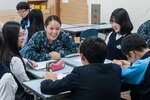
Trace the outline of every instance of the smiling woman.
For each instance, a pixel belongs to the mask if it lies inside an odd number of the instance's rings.
[[[24,48],[26,48],[25,52],[23,56],[26,58],[36,61],[43,61],[52,59],[53,60],[57,60],[64,56],[69,54],[76,53],[77,51],[77,46],[74,42],[72,38],[70,38],[68,34],[67,34],[62,30],[61,29],[61,21],[59,17],[55,15],[52,15],[48,17],[45,22],[45,30],[43,31],[36,32],[31,38],[28,43]]]

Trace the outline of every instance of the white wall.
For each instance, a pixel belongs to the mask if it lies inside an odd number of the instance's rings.
[[[0,0],[0,10],[11,10],[16,9],[16,6],[18,2],[23,1],[21,0]]]
[[[114,10],[117,8],[125,8],[128,12],[132,22],[134,26],[134,28],[133,32],[134,32],[138,29],[139,25],[140,25],[145,21],[149,19],[150,19],[150,0],[88,0],[88,4],[94,3],[97,4],[101,4],[101,22],[108,22],[109,24],[109,18],[111,14],[113,11]],[[89,8],[89,16],[91,12],[90,11],[90,5]],[[90,16],[89,18],[89,22],[91,22]]]

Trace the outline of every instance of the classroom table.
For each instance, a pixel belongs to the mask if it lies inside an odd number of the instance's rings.
[[[66,57],[62,58],[66,64],[70,65],[72,67],[78,67],[83,65],[81,61],[80,56],[74,56],[70,57]],[[111,63],[111,60],[105,59],[104,63],[107,64],[107,63]]]
[[[80,56],[75,56],[73,57],[66,57],[62,58],[66,64],[71,65],[69,66],[76,67],[84,65],[81,63]]]
[[[36,70],[29,67],[26,67],[26,69],[27,73],[31,75],[33,77],[38,79],[39,78],[43,78],[44,73],[48,71],[45,69],[47,68],[43,69]],[[72,67],[66,64],[65,63],[65,67],[63,69],[56,71],[54,71],[54,73],[59,74],[60,73],[65,74],[69,73],[74,69]]]
[[[68,97],[66,96],[69,95],[70,91],[63,92],[56,95],[47,95],[42,93],[40,89],[40,86],[41,82],[45,79],[35,79],[37,80],[32,80],[27,82],[23,82],[22,85],[26,88],[30,90],[30,91],[34,93],[34,98],[35,96],[34,100],[37,100],[37,96],[43,99],[44,100],[63,100],[61,99],[65,100],[63,99]]]
[[[84,25],[80,24],[82,25],[78,24],[74,24],[80,27],[75,27],[63,29],[64,31],[69,32],[72,37],[74,38],[76,35],[77,34],[82,32],[83,31],[88,30],[86,29],[91,29],[92,28],[97,30],[101,32],[106,35],[107,35],[108,32],[104,32],[109,30],[110,32],[112,29],[112,28],[111,24],[96,24],[88,25]]]
[[[61,27],[61,29],[65,29],[74,28],[81,27],[90,26],[99,25],[97,24],[62,24]]]
[[[65,29],[77,27],[79,26],[72,24],[62,24],[61,27],[61,29]]]

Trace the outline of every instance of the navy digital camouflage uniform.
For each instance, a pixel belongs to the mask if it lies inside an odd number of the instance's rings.
[[[48,54],[52,51],[55,51],[60,53],[61,55],[61,57],[63,57],[68,54],[75,53],[76,53],[78,48],[76,44],[75,44],[73,40],[68,34],[61,30],[59,35],[53,43],[51,44],[48,39],[46,33],[46,31],[40,31],[34,34],[31,38],[26,46],[25,45],[26,50],[24,54],[24,57],[35,61],[41,61],[50,60],[51,58],[50,54]]]
[[[139,34],[143,37],[144,37],[147,42],[149,47],[150,47],[150,20],[149,20],[145,22],[139,27],[139,28],[137,32]]]

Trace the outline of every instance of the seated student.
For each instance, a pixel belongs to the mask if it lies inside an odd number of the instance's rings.
[[[0,59],[3,63],[7,65],[10,70],[15,77],[14,77],[18,85],[17,94],[16,92],[15,100],[33,100],[33,96],[28,94],[29,93],[25,92],[24,88],[22,87],[21,82],[29,81],[29,78],[26,73],[25,68],[25,64],[22,58],[19,53],[19,45],[22,43],[18,41],[20,40],[18,39],[22,36],[22,32],[23,32],[21,27],[19,23],[14,21],[9,21],[5,23],[2,29],[2,33],[4,38],[4,44],[6,44],[2,46],[2,50],[0,51],[1,53]]]
[[[16,6],[16,8],[20,17],[22,18],[20,22],[22,29],[26,30],[30,25],[30,21],[29,20],[28,15],[30,11],[30,5],[26,2],[23,1],[19,2]]]
[[[15,82],[14,78],[11,73],[8,67],[6,66],[0,61],[0,100],[15,100],[15,94],[17,90],[17,86],[18,88],[16,81]],[[2,47],[4,44],[4,39],[1,32],[0,33],[0,57],[1,55],[1,51]]]
[[[148,20],[141,25],[139,27],[137,31],[137,33],[141,35],[141,36],[145,38],[145,39],[148,43],[148,47],[150,48],[150,20]]]
[[[127,59],[126,56],[123,55],[121,51],[121,45],[120,47],[122,39],[128,35],[132,33],[131,32],[133,28],[133,26],[127,11],[125,9],[121,8],[116,8],[118,9],[115,9],[112,13],[110,17],[110,22],[112,26],[113,30],[108,36],[105,42],[106,42],[108,49],[108,51],[106,59],[112,60],[115,59],[119,59],[117,60],[123,59]]]
[[[11,73],[9,69],[5,65],[0,62],[0,100],[15,100],[15,94],[17,90],[17,86],[18,88],[16,81],[15,82],[14,78]]]
[[[16,5],[16,10],[18,11],[18,15],[22,18],[20,21],[21,26],[24,31],[24,38],[23,45],[27,42],[28,34],[27,28],[30,26],[30,21],[28,16],[30,11],[30,4],[29,6],[28,2],[22,1],[20,2]]]
[[[24,41],[26,42],[23,42],[22,47],[27,44],[29,40],[33,35],[35,33],[39,31],[43,31],[44,30],[44,26],[43,15],[42,11],[38,9],[33,9],[29,12],[28,17],[30,21],[30,26],[27,28],[26,37],[24,37]]]
[[[23,48],[26,48],[25,53],[23,56],[26,58],[36,61],[41,61],[53,59],[53,60],[60,59],[60,58],[65,56],[65,55],[77,52],[77,46],[71,38],[65,32],[61,30],[61,22],[60,18],[54,15],[52,15],[48,17],[45,22],[45,29],[44,31],[40,31],[34,34],[28,42],[28,44]]]
[[[86,39],[85,39],[81,45],[80,50],[81,60],[84,65],[79,67],[75,67],[72,72],[65,77],[59,80],[57,80],[57,75],[51,72],[47,72],[44,77],[45,79],[47,79],[42,82],[41,83],[41,92],[47,94],[55,94],[61,92],[67,91],[71,91],[71,100],[98,100],[96,99],[103,100],[120,100],[120,96],[121,78],[121,68],[115,64],[109,63],[111,64],[104,64],[104,61],[107,53],[106,52],[107,50],[105,42],[101,39],[96,37],[91,37]]]
[[[134,35],[129,35],[123,39],[121,45],[121,49],[124,55],[126,55],[128,59],[128,61],[124,60],[115,60],[112,62],[121,65],[123,67],[122,70],[122,89],[128,90],[129,88],[131,91],[131,99],[134,100],[150,100],[150,65],[150,51],[145,41],[141,36],[137,34],[132,34]]]

